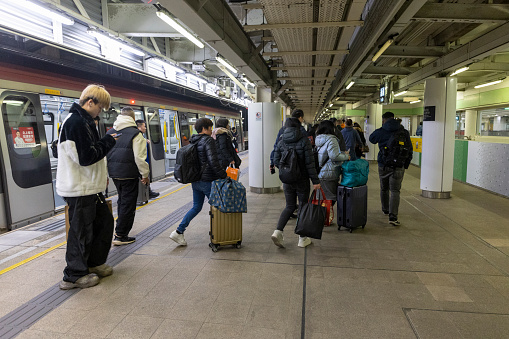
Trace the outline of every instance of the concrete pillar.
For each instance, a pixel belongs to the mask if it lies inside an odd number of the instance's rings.
[[[419,120],[417,115],[415,115],[411,117],[411,128],[410,135],[415,136],[416,130],[419,125]]]
[[[452,190],[454,158],[456,111],[457,78],[453,77],[429,79],[425,80],[424,105],[424,116],[422,142],[421,182],[420,186],[423,196],[429,198],[449,198]]]
[[[258,99],[264,99],[264,102],[257,102],[249,104],[248,109],[249,137],[249,184],[251,192],[258,193],[274,193],[279,191],[281,183],[276,168],[276,173],[272,175],[270,172],[270,157],[277,134],[282,125],[282,109],[281,104],[272,102],[271,94],[270,90],[257,90],[256,95]]]
[[[382,126],[382,104],[368,104],[366,110],[365,137],[370,150],[366,155],[366,160],[377,160],[378,150],[378,144],[375,145],[369,142],[369,137],[372,132],[378,128]]]
[[[477,111],[475,110],[466,110],[465,113],[465,129],[464,133],[465,137],[473,137],[476,135],[477,115]]]

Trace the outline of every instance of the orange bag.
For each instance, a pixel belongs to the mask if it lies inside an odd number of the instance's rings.
[[[239,169],[237,169],[232,167],[228,167],[226,171],[228,176],[234,180],[238,181],[239,173]]]
[[[312,204],[317,205],[321,202],[321,206],[326,207],[326,217],[324,225],[326,226],[330,226],[333,222],[334,218],[334,210],[332,207],[332,200],[325,200],[325,194],[322,188],[320,191],[323,200],[321,200],[317,199],[315,190],[312,201]]]

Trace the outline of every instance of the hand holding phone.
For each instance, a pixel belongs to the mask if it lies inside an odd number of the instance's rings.
[[[123,134],[121,133],[112,133],[114,134],[109,134],[116,140]]]

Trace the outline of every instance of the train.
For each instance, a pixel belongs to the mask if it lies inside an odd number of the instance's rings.
[[[42,71],[34,73],[34,69],[0,63],[0,105],[2,116],[0,120],[0,229],[12,230],[51,216],[62,210],[65,205],[64,200],[55,193],[55,182],[57,161],[48,147],[58,136],[60,126],[69,112],[70,105],[78,100],[82,89],[91,82]],[[177,150],[186,144],[192,135],[196,133],[193,127],[197,119],[203,117],[210,118],[214,123],[219,118],[229,118],[231,128],[235,126],[238,136],[237,144],[239,152],[244,150],[244,135],[241,110],[222,109],[180,99],[176,99],[157,94],[138,92],[120,85],[105,85],[111,96],[111,107],[101,113],[98,128],[100,135],[104,135],[112,126],[122,108],[128,106],[133,107],[137,119],[145,120],[147,129],[146,134],[151,178],[152,182],[171,175],[176,159]],[[106,192],[108,196],[116,194],[116,190],[111,179]]]

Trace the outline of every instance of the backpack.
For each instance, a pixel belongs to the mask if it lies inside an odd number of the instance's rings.
[[[387,145],[383,148],[383,162],[385,168],[403,168],[410,154],[413,150],[412,144],[408,142],[405,128],[401,128],[392,134],[389,140]]]
[[[175,168],[174,169],[174,176],[176,180],[180,183],[185,184],[195,182],[200,180],[204,170],[205,170],[205,166],[202,166],[198,155],[197,145],[192,143],[181,148],[177,151]]]
[[[301,171],[298,162],[298,157],[294,147],[288,147],[283,141],[282,143],[284,146],[284,150],[281,157],[279,165],[279,177],[282,182],[288,184],[296,183],[301,176]]]

